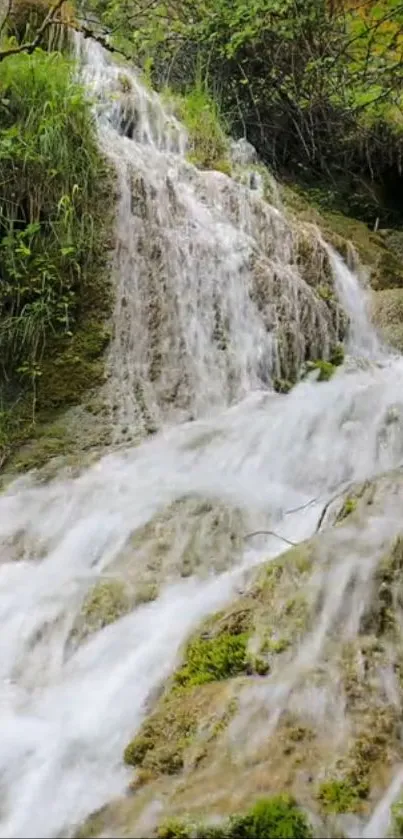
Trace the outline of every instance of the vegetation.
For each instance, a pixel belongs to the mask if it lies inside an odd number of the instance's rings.
[[[402,839],[403,835],[403,802],[400,798],[391,808],[392,824],[392,829],[389,835],[395,839]]]
[[[244,815],[234,816],[222,825],[192,825],[176,820],[169,821],[161,825],[158,832],[159,839],[191,839],[191,837],[207,839],[268,839],[308,839],[313,836],[312,830],[303,812],[297,805],[294,799],[288,795],[279,795],[271,798],[261,799],[248,811]]]
[[[320,185],[322,202],[329,208],[336,207],[373,223],[379,215],[389,224],[401,217],[399,162],[402,146],[403,7],[399,0],[371,0],[363,3],[332,0],[262,0],[246,1],[208,0],[196,5],[190,0],[174,0],[170,3],[129,0],[124,4],[111,0],[92,0],[91,5],[100,15],[106,31],[113,29],[115,43],[147,68],[154,83],[184,92],[200,77],[206,79],[214,98],[218,98],[234,134],[245,135],[257,148],[263,160],[276,170],[298,178],[317,191]]]
[[[229,175],[232,170],[228,158],[228,140],[225,133],[223,121],[216,103],[201,80],[198,80],[194,87],[190,89],[186,95],[172,97],[172,95],[166,94],[173,102],[177,116],[184,124],[188,130],[190,143],[189,161],[203,168],[211,168],[218,169]]]
[[[354,512],[357,506],[357,499],[352,497],[347,497],[344,502],[342,507],[337,517],[338,522],[342,521]]]
[[[22,53],[10,56],[0,64],[0,262],[0,448],[5,454],[13,441],[27,436],[41,411],[48,411],[76,401],[87,386],[95,384],[102,374],[96,363],[109,338],[104,322],[109,312],[108,286],[103,275],[109,218],[105,198],[110,186],[110,174],[99,151],[89,102],[75,76],[74,64],[67,54],[36,49],[32,55]],[[21,20],[13,18],[15,25],[22,26]]]
[[[360,799],[356,789],[352,784],[345,780],[330,780],[321,784],[318,793],[318,797],[325,811],[333,813],[344,813],[356,810]]]
[[[175,673],[175,685],[182,687],[191,686],[229,678],[245,671],[247,664],[247,646],[249,635],[245,633],[235,635],[228,633],[223,633],[216,637],[208,638],[197,638],[190,642],[186,651],[184,665]]]

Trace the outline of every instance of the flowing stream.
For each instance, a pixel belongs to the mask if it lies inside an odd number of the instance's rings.
[[[0,496],[0,780],[1,784],[0,837],[50,837],[67,834],[86,816],[124,790],[130,776],[121,759],[124,746],[144,716],[148,698],[173,670],[182,643],[201,619],[232,598],[248,568],[283,551],[288,546],[276,536],[244,541],[248,530],[267,529],[296,543],[312,535],[328,500],[345,486],[401,465],[403,455],[403,360],[384,351],[366,318],[365,297],[355,276],[334,253],[330,255],[337,293],[350,318],[350,347],[353,358],[328,382],[303,381],[287,395],[273,393],[270,382],[281,361],[280,325],[287,316],[292,320],[294,351],[301,361],[308,332],[318,335],[325,348],[333,330],[325,305],[315,298],[293,260],[293,233],[280,208],[266,204],[250,190],[217,173],[199,173],[185,159],[186,135],[176,120],[129,72],[110,63],[96,46],[87,47],[83,77],[97,97],[100,141],[117,170],[120,196],[114,269],[117,291],[115,334],[110,354],[108,392],[118,447],[76,478],[60,478],[43,485],[30,476],[19,479]],[[170,572],[154,602],[145,603],[76,646],[71,644],[72,628],[86,595],[99,579],[119,572],[119,558],[150,522],[166,513],[172,536]],[[225,538],[188,577],[180,576],[180,562],[190,521],[178,503],[195,498],[239,514],[241,547],[232,558]],[[344,557],[329,583],[317,636],[310,648],[310,663],[319,653],[321,640],[340,604],[349,571]],[[253,299],[251,257],[256,251],[273,283],[283,282],[276,303],[263,312]],[[158,427],[158,433],[134,447],[137,428]],[[141,539],[130,559],[141,575]],[[201,540],[206,511],[200,502]],[[336,579],[340,596],[331,601]],[[299,667],[309,666],[300,652]],[[124,98],[114,96],[120,83]]]

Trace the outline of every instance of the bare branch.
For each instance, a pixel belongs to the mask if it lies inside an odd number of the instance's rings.
[[[281,540],[287,544],[294,547],[299,543],[297,543],[292,541],[273,531],[269,530],[260,530],[247,534],[243,539],[248,539],[260,535],[270,535]]]
[[[38,30],[35,37],[31,42],[13,47],[4,50],[0,50],[0,62],[10,56],[26,52],[26,53],[30,54],[36,50],[39,46],[43,35],[48,28],[54,21],[56,15],[67,0],[58,0],[50,9]]]

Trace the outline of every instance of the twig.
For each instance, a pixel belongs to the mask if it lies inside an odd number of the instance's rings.
[[[318,523],[316,528],[316,532],[319,532],[320,529],[330,505],[336,500],[345,494],[355,484],[350,483],[328,500],[323,509],[319,518]]]
[[[275,537],[294,547],[298,544],[275,532],[270,530],[260,530],[247,534],[243,539],[248,539],[258,535],[270,535]]]
[[[57,2],[52,6],[38,30],[35,37],[31,42],[14,47],[11,47],[5,50],[0,51],[0,62],[10,56],[26,52],[30,54],[36,50],[40,45],[42,36],[48,27],[53,23],[55,15],[59,11],[66,0],[57,0]]]
[[[290,509],[286,511],[285,511],[284,515],[288,515],[307,508],[307,507],[316,502],[319,500],[319,497],[316,497],[301,505],[295,508]]]

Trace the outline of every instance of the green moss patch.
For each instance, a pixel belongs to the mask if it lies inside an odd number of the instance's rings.
[[[245,671],[247,664],[247,648],[249,637],[247,633],[237,634],[224,633],[212,638],[197,638],[188,645],[183,666],[177,671],[174,677],[174,684],[181,687],[191,686],[208,682],[231,678]]]
[[[231,165],[229,159],[229,143],[224,130],[218,108],[215,102],[202,84],[197,84],[183,96],[172,96],[172,94],[166,94],[173,105],[177,116],[183,122],[189,133],[189,145],[188,160],[203,169],[215,169],[229,175],[231,174]]]
[[[124,583],[119,580],[106,580],[98,583],[89,593],[85,599],[81,610],[77,618],[71,635],[76,641],[80,641],[87,636],[113,623],[128,612],[131,606],[131,601],[127,594]]]
[[[86,391],[101,384],[104,379],[103,354],[110,337],[107,325],[112,303],[107,261],[114,208],[113,174],[99,151],[94,120],[85,92],[77,82],[74,64],[65,53],[49,53],[39,50],[31,55],[17,55],[2,63],[0,69],[0,175],[5,188],[0,199],[0,273],[3,280],[0,297],[0,399],[2,416],[0,420],[0,456],[4,461],[19,444],[36,436],[38,429],[56,420],[58,412],[79,403]],[[49,445],[49,452],[43,450],[44,458],[53,455],[54,445]]]
[[[204,824],[194,825],[178,820],[171,820],[164,823],[158,828],[158,839],[222,839],[276,839],[308,839],[313,836],[312,829],[304,813],[298,806],[294,798],[285,794],[259,800],[243,815],[233,816],[221,825],[210,825]]]

